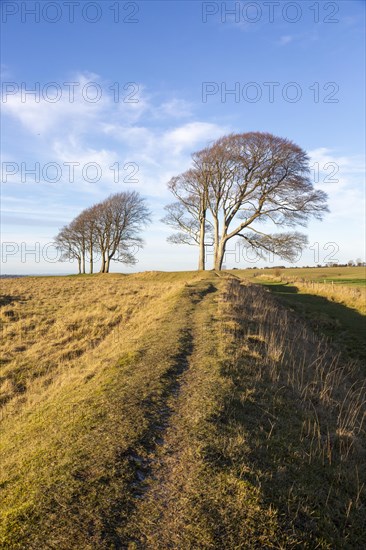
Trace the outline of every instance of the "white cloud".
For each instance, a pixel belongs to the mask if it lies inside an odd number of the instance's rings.
[[[75,90],[75,101],[70,103],[68,93],[62,95],[61,100],[53,104],[42,99],[37,103],[31,95],[24,103],[20,92],[9,96],[4,110],[11,124],[15,120],[21,124],[26,143],[31,145],[27,151],[30,167],[36,162],[43,164],[57,162],[62,167],[62,179],[55,183],[46,182],[47,188],[55,193],[61,189],[64,194],[76,191],[94,196],[109,193],[134,184],[143,194],[158,197],[167,197],[166,183],[174,175],[188,168],[192,152],[225,133],[228,129],[217,124],[192,119],[192,106],[185,100],[175,97],[159,102],[155,95],[154,102],[141,85],[138,90],[138,103],[115,102],[117,86],[105,83],[95,74],[85,73],[68,80],[81,83]],[[77,92],[91,82],[97,82],[103,90],[102,99],[95,103],[88,102]],[[100,181],[93,183],[83,177],[82,168],[90,163],[97,163],[103,175]],[[137,89],[133,85],[124,90],[122,86],[118,89],[119,99],[136,95]],[[20,172],[8,178],[8,183],[20,191]],[[42,193],[41,186],[45,181],[38,182],[31,181],[35,193]],[[178,120],[185,117],[192,120],[180,125]],[[118,179],[114,168],[117,162],[120,170]],[[80,163],[73,168],[64,163]],[[74,170],[74,182],[70,181],[70,173]],[[29,139],[30,135],[36,135],[37,139]],[[9,155],[9,161],[18,161]],[[93,178],[93,169],[88,174]]]
[[[98,116],[98,114],[103,107],[103,102],[93,103],[84,100],[79,93],[75,93],[75,100],[70,102],[68,93],[65,87],[61,88],[61,95],[59,100],[55,102],[51,102],[44,98],[41,86],[40,92],[35,95],[27,94],[20,91],[11,95],[3,96],[3,112],[18,120],[27,131],[33,134],[47,134],[54,131],[59,131],[70,125],[71,120],[74,127],[87,124]],[[77,80],[82,88],[88,80],[84,76],[80,76]],[[48,97],[51,97],[51,90],[49,88]],[[32,86],[28,86],[28,91],[31,87]]]
[[[125,90],[114,87],[114,91],[111,90],[109,84],[101,80],[99,76],[92,73],[80,73],[69,79],[65,79],[54,86],[40,83],[38,89],[35,84],[28,84],[27,90],[36,90],[35,94],[28,93],[22,84],[15,83],[14,87],[4,87],[2,96],[3,112],[17,120],[26,130],[34,135],[41,135],[46,139],[55,134],[64,134],[72,129],[73,133],[84,133],[89,131],[92,125],[97,128],[100,120],[107,117],[132,123],[136,122],[149,107],[148,100],[144,96],[143,87],[135,83]]]
[[[194,149],[199,143],[212,141],[218,138],[223,132],[223,128],[215,124],[203,122],[191,122],[167,132],[164,136],[164,141],[166,146],[170,146],[175,154],[182,152],[183,149],[189,148],[193,152]]]
[[[352,156],[346,156],[338,155],[326,147],[323,147],[309,152],[312,170],[312,175],[316,187],[320,188],[328,193],[330,210],[329,219],[336,220],[355,218],[363,219],[364,215],[365,188],[364,171],[364,159],[360,156],[356,155]]]
[[[165,102],[159,107],[156,110],[156,116],[159,117],[184,118],[192,115],[192,105],[188,102],[181,99],[173,98],[172,100]]]
[[[283,46],[284,46],[290,43],[294,40],[294,37],[291,35],[284,35],[280,37],[279,44]]]

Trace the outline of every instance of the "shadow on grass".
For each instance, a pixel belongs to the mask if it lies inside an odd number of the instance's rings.
[[[281,301],[285,305],[289,307],[304,318],[311,326],[314,331],[328,337],[337,347],[346,352],[352,358],[366,361],[366,344],[365,340],[366,328],[366,316],[362,315],[356,310],[346,306],[338,302],[331,301],[325,297],[308,293],[300,293],[296,286],[285,284],[276,284],[267,283],[260,285],[265,287]]]
[[[211,458],[224,468],[235,467],[238,478],[248,482],[259,489],[264,505],[277,510],[279,530],[289,536],[285,544],[275,542],[272,548],[334,548],[348,550],[355,548],[366,548],[366,536],[364,528],[364,510],[361,498],[355,497],[359,488],[358,474],[364,463],[363,436],[360,435],[354,450],[344,459],[341,453],[341,443],[355,441],[346,433],[338,433],[338,410],[336,406],[322,403],[316,390],[310,398],[303,397],[302,384],[292,387],[288,362],[271,357],[271,347],[264,341],[258,349],[257,339],[247,337],[261,332],[257,329],[268,325],[273,335],[280,335],[276,328],[277,324],[286,319],[284,315],[263,316],[261,322],[258,313],[263,305],[254,291],[243,295],[243,316],[239,311],[236,321],[242,323],[243,331],[248,329],[247,315],[253,307],[254,323],[246,335],[233,335],[222,368],[222,374],[230,380],[232,390],[227,394],[217,423],[222,434],[231,445],[225,445],[223,455]],[[302,308],[317,321],[324,316],[334,315],[336,320],[347,318],[354,328],[362,316],[351,309],[318,296],[300,294],[295,286],[273,283],[264,285],[288,307],[298,310]],[[313,369],[311,348],[300,336],[298,343],[300,354],[303,350],[306,368]],[[300,333],[284,321],[283,338],[292,339]],[[345,387],[344,397],[338,397],[342,407],[348,397]],[[273,377],[270,366],[277,363]],[[357,501],[352,510],[348,503]]]
[[[16,302],[23,300],[23,299],[21,296],[11,295],[0,294],[0,307],[6,306],[8,305],[12,305]]]

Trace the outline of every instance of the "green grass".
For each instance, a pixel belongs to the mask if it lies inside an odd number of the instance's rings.
[[[362,287],[366,286],[366,280],[364,277],[363,279],[359,278],[351,279],[353,278],[333,278],[329,277],[324,279],[327,282],[333,282],[336,284],[340,284],[348,286]],[[319,282],[323,282],[323,280],[318,278]]]
[[[341,284],[352,287],[364,287],[366,284],[366,267],[323,267],[321,268],[313,267],[307,268],[281,268],[259,269],[231,270],[230,272],[235,275],[253,280],[258,277],[265,276],[271,277],[276,276],[281,276],[285,278],[300,279],[322,283],[325,281],[329,283],[333,282],[337,284]]]

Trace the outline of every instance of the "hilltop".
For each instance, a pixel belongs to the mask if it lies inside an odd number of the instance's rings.
[[[116,274],[73,277],[26,278],[3,280],[1,301],[2,343],[1,385],[1,518],[0,545],[5,548],[109,549],[114,548],[361,548],[366,546],[364,526],[366,445],[364,426],[365,371],[361,361],[336,343],[279,295],[272,295],[264,285],[249,283],[246,272],[151,272],[125,276]],[[354,320],[363,324],[365,317],[353,307]]]

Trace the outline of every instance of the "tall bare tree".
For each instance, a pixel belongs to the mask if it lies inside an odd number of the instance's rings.
[[[169,189],[178,201],[165,207],[167,214],[162,221],[173,228],[178,231],[169,237],[168,241],[175,244],[199,245],[199,253],[198,270],[205,270],[205,256],[206,234],[212,233],[212,225],[207,219],[208,197],[209,174],[205,168],[204,151],[193,154],[193,168],[171,179],[168,184]]]
[[[150,220],[150,213],[145,204],[145,201],[136,191],[119,193],[112,195],[101,204],[101,209],[103,213],[103,218],[106,222],[105,241],[106,245],[104,249],[105,255],[105,272],[109,272],[111,261],[134,264],[136,260],[133,253],[135,249],[142,246],[143,242],[139,235],[139,233],[142,229]]]
[[[214,241],[214,268],[221,270],[227,242],[234,237],[241,238],[247,247],[255,248],[260,255],[265,251],[269,251],[291,261],[306,244],[306,236],[294,231],[282,232],[271,232],[271,226],[277,229],[299,225],[306,225],[310,218],[320,219],[327,210],[325,193],[314,189],[310,179],[309,160],[305,152],[291,141],[267,133],[254,132],[224,136],[193,157],[200,159],[199,166],[195,165],[195,180],[198,184],[198,194],[205,197],[206,212],[210,212],[213,227]],[[182,216],[185,203],[175,194],[179,200]]]
[[[306,243],[306,237],[297,232],[279,233],[271,233],[270,226],[278,228],[300,225],[305,226],[310,218],[322,219],[323,214],[328,210],[325,193],[319,190],[315,190],[310,179],[309,158],[305,152],[291,141],[266,133],[256,133],[233,134],[220,139],[212,147],[212,152],[215,157],[221,160],[224,171],[221,177],[217,177],[213,180],[211,198],[209,207],[219,231],[215,235],[215,269],[221,269],[227,242],[234,237],[241,237],[247,245],[253,247],[259,251],[268,250],[285,259],[292,260]]]
[[[86,273],[86,258],[89,257],[89,272],[93,274],[94,256],[94,252],[97,251],[96,246],[96,225],[97,221],[96,217],[96,213],[93,207],[84,210],[72,221],[69,227],[73,227],[82,252],[82,272]]]

